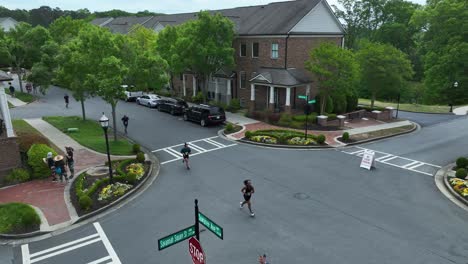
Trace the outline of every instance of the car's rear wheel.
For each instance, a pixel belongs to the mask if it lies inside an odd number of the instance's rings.
[[[206,124],[206,120],[205,119],[201,119],[200,124],[203,128],[204,127],[208,124]]]
[[[188,121],[188,115],[185,113],[183,116],[184,121]]]

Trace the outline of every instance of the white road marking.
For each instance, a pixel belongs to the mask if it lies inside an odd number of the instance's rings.
[[[360,149],[360,151],[354,151],[350,152],[343,150],[341,152],[351,155],[360,156],[366,151],[372,151],[381,155],[381,156],[374,161],[392,166],[411,171],[423,174],[430,176],[433,176],[433,174],[423,171],[415,169],[424,165],[431,167],[435,169],[439,169],[442,167],[437,165],[424,162],[418,161],[403,157],[383,152],[373,150],[360,147],[352,147]],[[409,162],[404,165],[399,165],[389,162],[390,161],[398,158]]]
[[[97,231],[100,236],[103,243],[109,254],[112,259],[112,263],[117,264],[121,264],[120,260],[117,255],[110,242],[104,232],[102,228],[98,222],[95,222],[94,225]]]
[[[88,263],[91,264],[98,264],[108,260],[113,260],[109,263],[121,264],[120,260],[117,255],[115,251],[112,247],[108,239],[99,223],[95,221],[94,226],[96,229],[97,233],[63,244],[30,254],[29,248],[29,244],[25,244],[21,246],[23,264],[30,264],[54,257],[55,256],[87,246],[101,241],[104,245],[109,255],[107,256]]]
[[[214,139],[219,137],[217,136],[213,136],[215,137],[211,137],[192,141],[186,143],[198,153],[194,153],[189,156],[194,156],[217,150],[234,146],[238,145],[236,144],[232,144],[226,145],[213,140]],[[172,146],[155,150],[152,151],[153,153],[163,151],[170,154],[171,155],[175,158],[161,162],[161,165],[169,163],[183,159],[182,158],[182,154],[178,153],[174,148],[180,147],[184,145],[185,144],[180,144]],[[198,142],[204,142],[209,144],[215,147],[215,148],[210,149],[206,149],[195,144]]]

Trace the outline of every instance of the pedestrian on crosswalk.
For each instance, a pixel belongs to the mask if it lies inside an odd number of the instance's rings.
[[[189,163],[189,156],[191,152],[191,150],[187,143],[184,143],[184,147],[181,150],[182,156],[183,154],[183,158],[182,162],[185,163],[187,170],[190,170]]]

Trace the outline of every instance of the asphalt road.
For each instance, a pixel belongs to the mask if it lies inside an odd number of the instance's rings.
[[[459,118],[463,118],[466,116],[459,116],[447,113],[448,114],[433,114],[421,113],[411,112],[399,111],[398,118],[405,119],[415,122],[419,124],[423,127],[431,126],[432,125],[436,125],[440,123],[446,122],[450,120],[454,120]]]
[[[35,263],[89,263],[108,256],[118,257],[122,263],[191,263],[186,240],[162,251],[157,251],[157,239],[194,224],[193,199],[199,199],[200,211],[224,228],[224,240],[220,240],[207,230],[201,233],[201,241],[209,263],[255,263],[259,254],[267,253],[270,263],[425,263],[466,263],[468,259],[467,237],[468,230],[463,228],[468,220],[468,214],[444,197],[435,186],[433,177],[398,167],[377,163],[377,169],[370,171],[359,168],[360,158],[343,153],[346,149],[312,151],[271,149],[239,144],[191,157],[192,169],[187,172],[179,160],[164,164],[156,181],[142,194],[118,210],[63,233],[58,233],[46,239],[29,243],[30,254],[48,257]],[[468,143],[465,139],[468,119],[464,118],[440,121],[411,134],[364,145],[363,147],[437,165],[444,165],[461,155],[468,155]],[[134,105],[122,103],[118,107],[119,114],[126,112],[134,123],[130,136],[138,139],[149,149],[167,147],[181,142],[215,136],[217,128],[205,129],[195,124],[185,123],[172,116]],[[35,106],[34,110],[14,109],[14,117],[64,112],[62,91],[56,90]],[[253,199],[254,218],[249,217],[247,208],[240,210],[242,180],[251,179],[256,189]],[[4,247],[0,252],[12,255],[13,263],[23,263],[21,245],[15,245],[10,253]],[[98,118],[102,107],[99,100],[93,99],[87,105],[90,113]],[[40,252],[90,236],[97,242],[87,245],[83,244],[85,240],[46,252]],[[199,141],[196,146],[209,148],[209,141]],[[214,137],[218,144],[228,145],[233,143]],[[98,233],[95,222],[102,226],[103,233]],[[58,255],[63,248],[73,248],[77,248]],[[74,107],[66,114],[73,114]]]

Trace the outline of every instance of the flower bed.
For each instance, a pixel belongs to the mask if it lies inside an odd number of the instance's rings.
[[[463,179],[455,178],[449,178],[449,182],[453,189],[463,197],[466,199],[468,199],[468,181]]]
[[[324,135],[318,135],[308,134],[306,139],[304,133],[290,130],[282,130],[277,129],[273,130],[267,130],[247,131],[245,134],[245,139],[250,141],[268,144],[291,145],[299,146],[322,145],[326,145]]]
[[[99,209],[115,201],[131,190],[147,177],[151,164],[150,162],[143,163],[139,163],[134,159],[112,161],[112,167],[115,172],[113,177],[114,183],[110,184],[108,175],[102,176],[91,176],[85,173],[79,175],[73,183],[70,194],[72,202],[79,216],[86,214]]]

